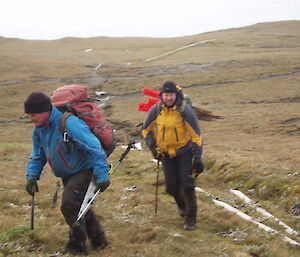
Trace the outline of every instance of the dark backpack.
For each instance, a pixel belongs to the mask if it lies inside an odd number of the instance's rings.
[[[88,126],[94,135],[98,138],[101,143],[102,147],[105,151],[108,157],[112,153],[116,146],[116,143],[114,138],[113,131],[110,125],[106,120],[99,106],[96,105],[88,96],[88,91],[86,86],[80,85],[66,85],[56,89],[52,94],[50,98],[53,105],[63,112],[59,125],[60,129],[64,136],[64,139],[67,140],[66,120],[72,113],[84,121]]]

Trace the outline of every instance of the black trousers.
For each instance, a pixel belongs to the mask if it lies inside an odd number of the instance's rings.
[[[90,182],[92,177],[93,171],[92,169],[88,170],[84,170],[78,173],[62,179],[64,187],[64,190],[62,196],[62,201],[61,210],[66,222],[70,228],[69,241],[69,245],[84,245],[86,240],[87,236],[93,241],[97,241],[99,238],[103,237],[104,231],[102,226],[91,208],[89,210],[76,227],[72,226],[75,222],[82,203]]]
[[[168,158],[163,161],[166,188],[166,192],[172,196],[173,196],[181,212],[184,212],[185,220],[185,224],[192,225],[196,224],[197,208],[197,203],[195,193],[195,186],[194,179],[192,175],[192,165],[193,155],[191,151],[189,151],[181,155],[173,158]]]
[[[167,193],[175,197],[181,190],[186,191],[193,190],[195,186],[193,177],[192,176],[192,163],[193,155],[191,151],[189,151],[181,155],[173,158],[168,158],[162,161],[164,172],[165,177],[166,189]]]

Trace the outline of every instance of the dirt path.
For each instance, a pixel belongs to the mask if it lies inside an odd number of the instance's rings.
[[[131,68],[117,67],[115,68],[116,72],[110,76],[112,74],[98,72],[93,66],[90,76],[65,79],[45,77],[38,77],[34,76],[30,82],[52,83],[75,84],[86,84],[93,88],[100,90],[103,84],[109,81],[132,80],[144,77],[150,77],[166,75],[179,74],[179,73],[183,74],[195,72],[203,72],[218,69],[212,64],[200,64],[191,63],[189,64],[185,64],[165,66],[135,67]],[[293,77],[300,75],[300,71],[295,71],[295,72],[272,75],[268,75],[260,78],[218,82],[202,84],[193,84],[182,87],[185,88],[191,88],[216,87],[230,85],[247,82],[247,83],[251,82],[267,80],[276,78]],[[114,102],[137,98],[142,96],[141,91],[137,91],[120,95],[112,94],[107,94],[95,97],[99,100],[100,104],[108,104]],[[9,80],[0,84],[0,87],[15,86],[24,83],[24,80]],[[3,122],[0,122],[0,125],[7,125],[15,123],[22,123],[27,121],[22,118]],[[278,101],[289,102],[300,102],[300,96],[296,96],[293,98],[285,99],[281,99]],[[265,101],[260,102],[254,102],[252,104],[269,103]],[[129,71],[131,75],[128,75]]]
[[[154,77],[168,75],[173,75],[186,74],[196,72],[206,72],[220,69],[219,65],[226,67],[226,63],[186,63],[188,64],[183,64],[164,66],[158,66],[136,67],[129,68],[125,67],[111,67],[115,70],[114,74],[100,72],[93,67],[91,73],[86,77],[69,78],[65,79],[39,76],[32,76],[29,82],[51,83],[64,84],[85,84],[90,86],[93,88],[100,88],[104,83],[114,81],[129,80],[133,80],[145,77]],[[288,77],[300,75],[300,71],[295,71],[295,72],[272,75],[266,75],[266,76],[254,79],[250,79],[218,82],[203,84],[194,84],[185,86],[185,88],[205,87],[216,86],[221,86],[246,82],[252,82],[278,78]],[[25,82],[25,80],[8,80],[6,81],[0,82],[0,87],[3,87],[19,85]],[[128,99],[130,97],[138,97],[137,91],[124,95],[124,99]],[[113,101],[122,100],[121,96],[108,100]]]
[[[230,85],[242,83],[248,83],[258,81],[262,81],[276,78],[291,77],[300,75],[300,72],[295,72],[293,73],[286,73],[274,75],[270,75],[259,78],[254,79],[250,79],[229,81],[218,82],[203,84],[193,84],[185,86],[182,87],[184,88],[191,88],[216,87]],[[107,103],[108,103],[125,100],[140,97],[142,96],[142,94],[139,90],[138,92],[132,92],[121,95],[107,94],[103,96],[97,97],[100,101]],[[300,96],[296,96],[296,97],[289,99],[280,99],[280,101],[293,102],[300,102]],[[110,78],[106,80],[115,80],[115,76]],[[265,101],[261,103],[266,103]]]

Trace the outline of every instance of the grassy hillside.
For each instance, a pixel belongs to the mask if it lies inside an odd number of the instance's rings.
[[[48,164],[39,183],[40,191],[36,196],[36,230],[29,231],[31,198],[25,191],[25,168],[31,149],[31,135],[32,125],[23,112],[23,103],[29,93],[36,91],[42,91],[50,95],[54,89],[65,84],[79,83],[89,85],[91,94],[100,89],[112,97],[105,109],[107,117],[115,129],[120,145],[130,138],[141,141],[137,125],[145,119],[145,113],[136,111],[138,103],[148,99],[140,93],[143,87],[160,88],[164,81],[170,79],[181,85],[195,103],[204,108],[224,116],[223,120],[211,122],[200,121],[204,141],[204,161],[207,169],[197,180],[197,185],[211,195],[198,193],[198,229],[189,233],[182,230],[183,219],[179,217],[174,201],[164,192],[162,170],[160,176],[158,215],[154,216],[155,188],[157,165],[151,161],[151,155],[148,150],[133,151],[129,154],[111,179],[112,183],[108,190],[95,201],[94,207],[106,230],[111,246],[101,252],[91,252],[89,256],[142,256],[146,257],[163,256],[186,256],[281,257],[300,256],[300,246],[292,246],[283,240],[283,234],[300,243],[300,236],[288,235],[276,220],[264,218],[252,207],[245,204],[228,190],[233,189],[240,190],[262,207],[295,230],[300,231],[300,48],[299,21],[264,23],[241,28],[225,30],[178,38],[65,38],[58,40],[46,41],[0,38],[0,111],[0,256],[58,256],[67,239],[68,229],[60,212],[60,199],[55,208],[50,208],[53,195],[60,180],[52,175]],[[222,200],[278,231],[278,234],[270,234],[213,203],[214,199]],[[149,58],[159,56],[184,46],[205,40],[209,41],[145,62]],[[108,161],[115,164],[124,149],[118,148]],[[63,188],[58,188],[60,197]]]

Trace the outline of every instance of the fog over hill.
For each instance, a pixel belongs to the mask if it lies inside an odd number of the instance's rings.
[[[263,1],[253,0],[246,0],[242,2],[238,0],[218,0],[202,1],[194,0],[178,1],[166,0],[162,1],[156,0],[146,3],[144,1],[132,0],[123,1],[117,0],[105,1],[89,0],[85,1],[57,0],[47,1],[29,0],[23,1],[12,0],[4,1],[1,7],[0,28],[0,36],[27,39],[57,39],[65,37],[96,37],[100,36],[119,37],[176,37],[196,34],[224,29],[246,26],[262,22],[268,22],[300,19],[300,5],[298,0],[267,0]]]

